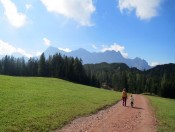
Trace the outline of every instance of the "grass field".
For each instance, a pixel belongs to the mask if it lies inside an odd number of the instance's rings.
[[[156,116],[158,120],[158,131],[161,132],[175,132],[175,99],[170,99],[158,97],[152,96],[148,96],[151,101],[153,106],[156,113]]]
[[[16,77],[4,76],[0,75],[0,132],[7,131],[48,131],[56,129],[61,127],[75,118],[83,115],[87,115],[95,112],[99,109],[107,105],[115,103],[120,97],[120,93],[118,93],[101,89],[94,88],[87,86],[81,85],[58,79],[50,78],[45,78],[23,77]]]

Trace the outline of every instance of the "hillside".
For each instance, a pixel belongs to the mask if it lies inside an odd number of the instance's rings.
[[[146,71],[141,71],[135,68],[129,68],[126,64],[120,63],[114,63],[110,64],[106,63],[100,63],[98,64],[90,64],[84,65],[86,71],[88,76],[96,78],[99,82],[102,87],[109,89],[111,89],[111,88],[115,90],[120,91],[125,87],[129,92],[134,93],[142,93],[146,92],[154,94],[165,97],[174,98],[175,98],[175,81],[174,83],[175,77],[175,64],[170,64],[160,65]]]
[[[145,73],[149,87],[150,87],[149,90],[151,90],[152,93],[155,93],[164,97],[175,98],[175,80],[174,82],[175,78],[175,64],[170,63],[170,64],[159,65],[145,72]]]
[[[78,116],[87,115],[90,113],[94,112],[103,107],[112,104],[118,100],[119,100],[119,96],[117,96],[116,92],[103,90],[104,89],[99,89],[87,86],[81,85],[58,79],[54,78],[25,77],[18,77],[4,76],[0,75],[0,95],[1,99],[0,104],[0,128],[1,132],[6,131],[49,131],[58,128],[62,127],[64,124],[69,122]]]

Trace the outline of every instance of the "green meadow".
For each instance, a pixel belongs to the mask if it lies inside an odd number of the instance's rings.
[[[91,87],[73,83],[59,79],[53,78],[26,77],[18,77],[4,76],[0,75],[0,131],[49,131],[54,130],[63,126],[67,123],[76,118],[80,116],[85,116],[91,114],[89,113],[94,113],[98,110],[108,105],[112,105],[120,99],[120,93],[112,91],[101,89]]]
[[[175,99],[170,99],[158,97],[152,96],[148,96],[151,101],[153,107],[158,121],[158,132],[175,132]]]

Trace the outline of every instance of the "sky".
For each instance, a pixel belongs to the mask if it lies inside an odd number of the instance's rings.
[[[76,49],[83,48],[91,52],[103,52],[107,50],[111,50],[120,51],[124,57],[133,59],[137,57],[144,59],[152,66],[159,64],[175,63],[175,0],[0,0],[0,55],[10,55],[14,53],[19,53],[29,57],[40,55],[44,51],[50,46],[56,47],[62,50],[69,52]]]

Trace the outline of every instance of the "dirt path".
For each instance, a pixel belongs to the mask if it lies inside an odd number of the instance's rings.
[[[70,124],[67,125],[60,130],[55,130],[58,132],[156,132],[156,120],[152,111],[149,105],[148,99],[142,95],[134,95],[135,101],[134,108],[130,108],[130,103],[129,99],[127,102],[127,106],[125,107],[121,105],[121,101],[115,105],[105,110],[100,111],[96,114],[86,117],[82,117],[75,120]]]

